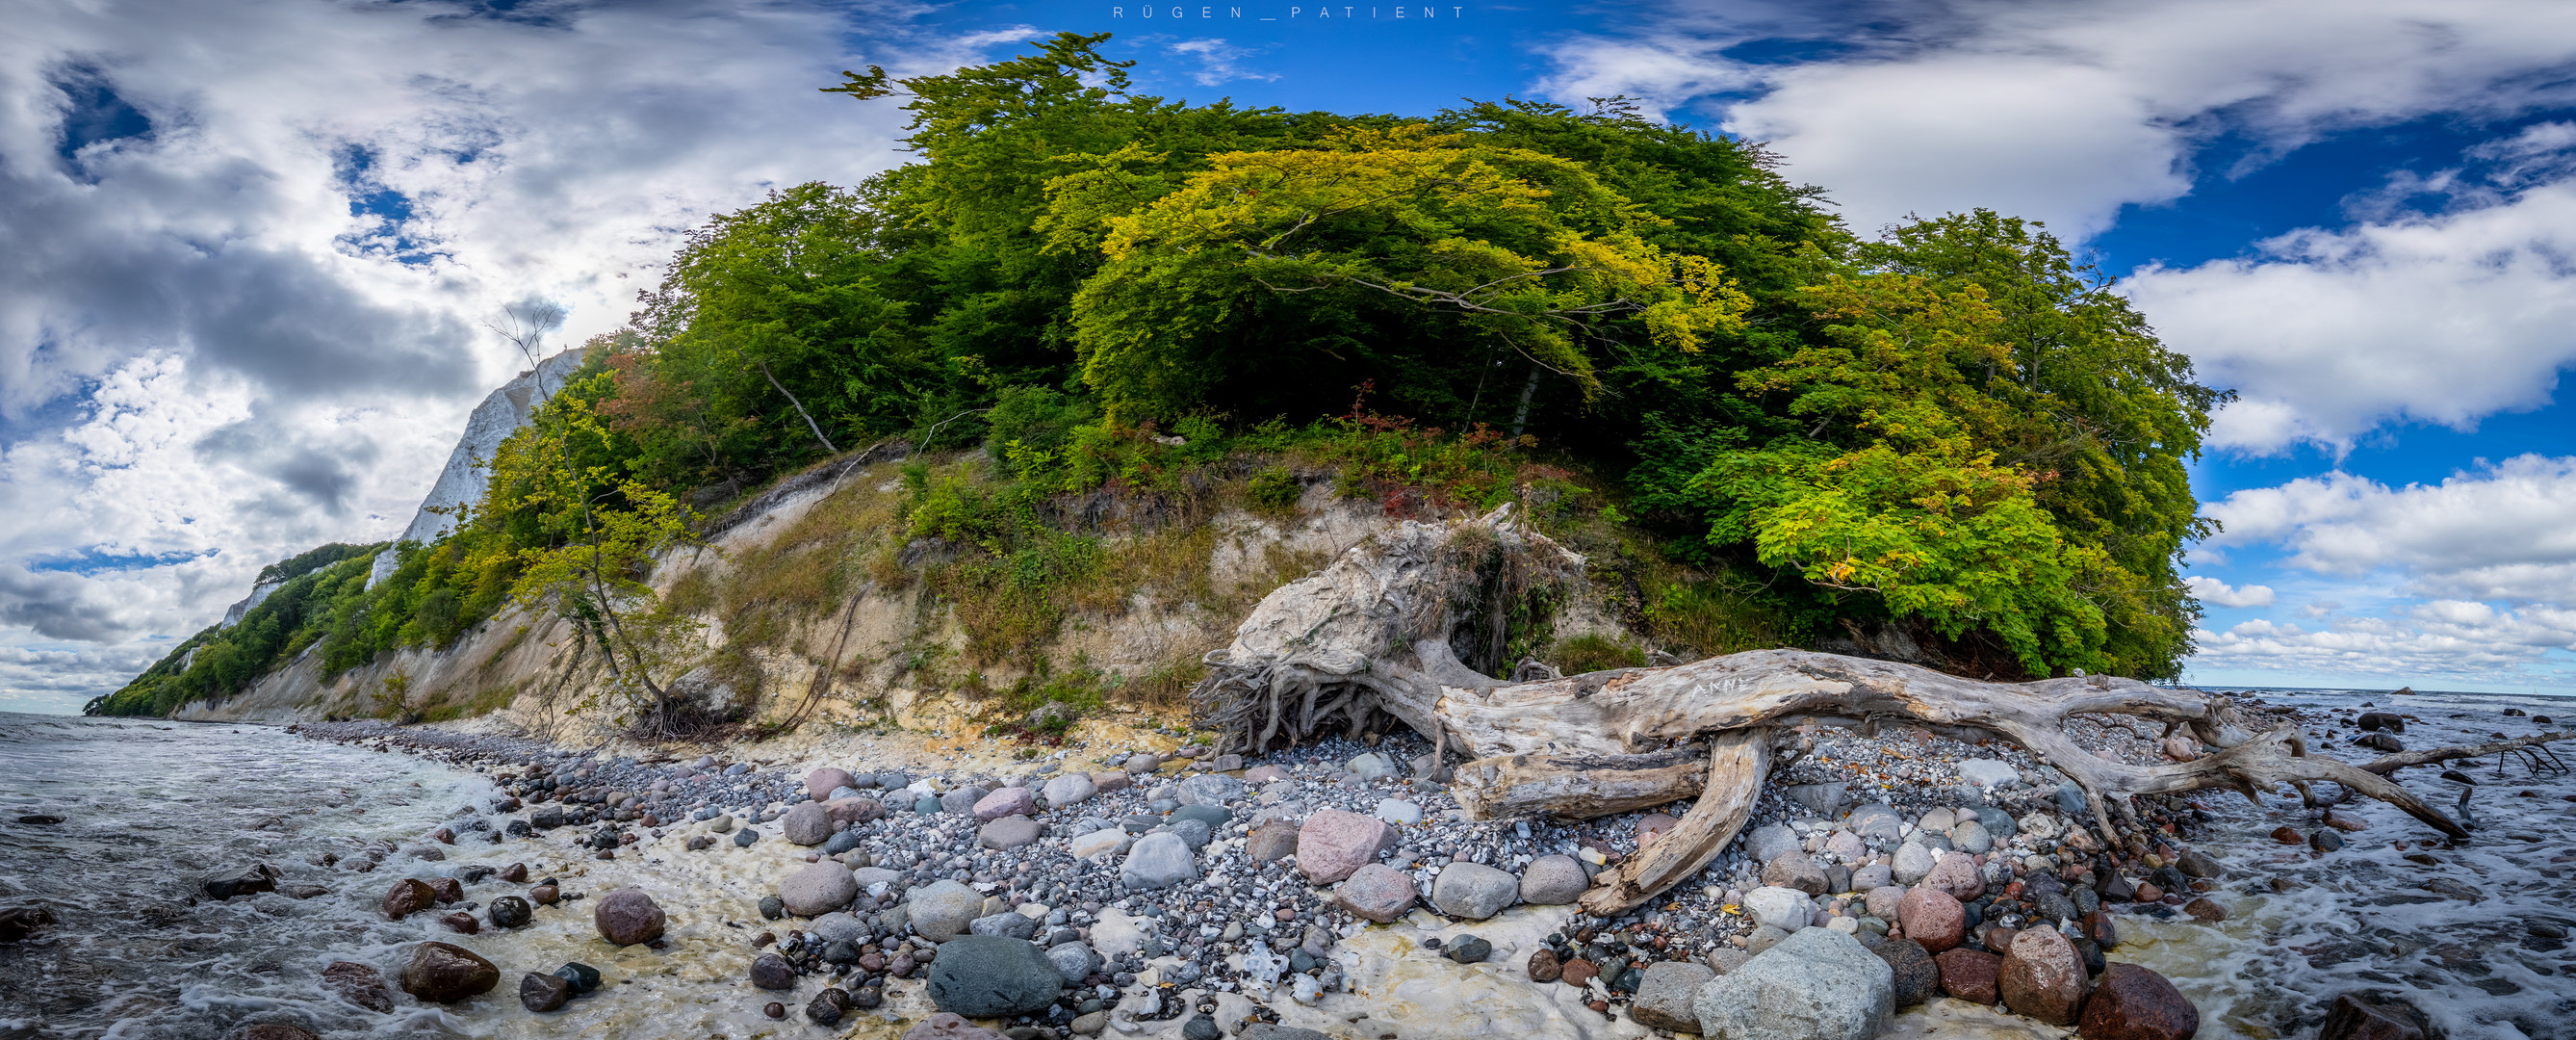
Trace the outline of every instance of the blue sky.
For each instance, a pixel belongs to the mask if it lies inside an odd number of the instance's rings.
[[[908,2],[476,2],[190,4],[181,0],[37,1],[0,52],[0,234],[26,246],[0,256],[0,495],[18,507],[0,514],[0,709],[64,710],[117,683],[237,599],[260,564],[324,541],[381,539],[400,529],[474,402],[518,365],[480,326],[501,303],[536,292],[571,306],[570,338],[613,328],[683,229],[784,183],[855,179],[899,160],[896,112],[813,91],[870,62],[910,75],[1004,55],[1053,30],[1109,31],[1147,93],[1302,109],[1425,114],[1465,98],[1631,96],[1657,116],[1771,143],[1794,178],[1823,185],[1855,228],[1978,205],[2042,220],[2117,276],[2169,342],[2241,399],[2220,415],[2196,487],[2229,532],[2195,552],[2192,576],[2210,609],[2192,679],[2212,684],[2576,690],[2576,432],[2560,382],[2576,354],[2576,8],[2548,2],[1803,2],[1402,5],[1184,4]]]

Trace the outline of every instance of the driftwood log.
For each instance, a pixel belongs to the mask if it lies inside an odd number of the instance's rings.
[[[1474,760],[1456,768],[1452,791],[1471,818],[1591,818],[1698,798],[1674,830],[1598,879],[1581,903],[1592,914],[1624,912],[1695,874],[1722,852],[1746,823],[1774,760],[1800,727],[1908,725],[1972,740],[1993,736],[2021,746],[2067,776],[2084,792],[2097,832],[2116,848],[2122,829],[2142,830],[2130,798],[2225,787],[2248,795],[2325,780],[2394,805],[2454,839],[2466,838],[2466,829],[2383,774],[2405,765],[2494,752],[2459,748],[2411,753],[2360,766],[2310,752],[2295,726],[2248,734],[2227,699],[2100,675],[2014,683],[1979,682],[1905,664],[1786,649],[1740,653],[1667,667],[1622,669],[1522,682],[1495,680],[1460,663],[1455,646],[1484,636],[1491,610],[1477,598],[1581,579],[1583,560],[1513,519],[1508,505],[1476,520],[1446,524],[1407,522],[1351,548],[1321,571],[1272,592],[1241,625],[1231,646],[1208,654],[1209,674],[1192,693],[1202,716],[1238,750],[1255,752],[1339,730],[1354,736],[1383,729],[1390,718]],[[2185,762],[2137,765],[2101,758],[2077,744],[2065,727],[2076,717],[2121,717],[2163,724],[2166,737],[2182,734],[2207,753]]]

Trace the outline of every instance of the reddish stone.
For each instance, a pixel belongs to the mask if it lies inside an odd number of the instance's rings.
[[[1910,889],[1900,903],[1898,914],[1905,936],[1921,944],[1928,951],[1936,953],[1956,947],[1964,937],[1966,925],[1964,908],[1958,900],[1927,883]]]
[[[2201,1022],[2197,1008],[2163,976],[2147,967],[2113,961],[2107,964],[2092,995],[2087,999],[2077,1029],[2088,1040],[2190,1040]]]
[[[1962,948],[1945,951],[1935,956],[1942,991],[1955,998],[1990,1005],[1999,1000],[1998,977],[2002,958],[1990,952]]]
[[[1336,809],[1325,809],[1312,814],[1299,829],[1297,858],[1300,871],[1313,883],[1322,884],[1347,878],[1362,866],[1373,862],[1391,834],[1387,825],[1376,818]]]
[[[528,871],[524,863],[514,862],[501,870],[496,876],[501,881],[514,884],[527,882]]]
[[[2000,997],[2012,1012],[2060,1026],[2075,1024],[2090,982],[2083,957],[2065,937],[2052,929],[2041,928],[2018,932],[1998,971],[1997,984]]]
[[[529,897],[534,902],[545,905],[552,905],[558,902],[560,898],[560,891],[558,885],[547,884],[536,886],[530,890]]]
[[[2192,917],[2203,922],[2212,923],[2225,920],[2227,916],[2225,908],[2213,900],[2202,896],[2185,904],[2182,909]]]
[[[1541,947],[1530,956],[1527,965],[1527,975],[1533,982],[1544,983],[1557,981],[1562,975],[1564,968],[1557,956],[1552,950]]]
[[[845,787],[855,787],[855,778],[847,771],[833,767],[823,767],[810,772],[805,779],[805,786],[809,798],[820,801],[829,799],[833,791]]]
[[[1664,813],[1650,813],[1641,818],[1636,826],[1638,848],[1642,849],[1647,847],[1679,823],[1678,819]]]
[[[453,903],[463,900],[464,895],[461,884],[455,877],[440,877],[431,879],[427,882],[439,903]]]
[[[2109,914],[2104,911],[2098,910],[2083,916],[2078,925],[2084,933],[2084,937],[2092,941],[2100,948],[2107,951],[2117,946],[2119,941],[2117,929]]]
[[[2287,826],[2282,826],[2271,832],[2271,836],[2275,841],[2289,845],[2304,844],[2307,839],[2294,828]]]
[[[2140,881],[2135,886],[2134,901],[2141,903],[2152,903],[2160,900],[2164,893],[2160,887],[2150,882]]]
[[[1560,977],[1563,982],[1580,988],[1599,974],[1598,968],[1588,960],[1581,958],[1577,958],[1564,962],[1561,969]]]
[[[847,797],[824,802],[824,807],[830,819],[836,823],[853,824],[868,822],[884,815],[884,805],[875,799],[863,797]]]
[[[452,931],[462,934],[472,935],[479,933],[479,923],[471,912],[458,911],[443,916],[440,922]]]
[[[1973,900],[1984,894],[1986,887],[1972,856],[1953,851],[1942,854],[1935,866],[1922,880],[1921,886],[1938,889],[1960,902]]]
[[[381,901],[381,909],[391,920],[399,920],[411,914],[428,908],[436,902],[436,893],[427,883],[414,879],[406,879],[395,882]]]
[[[382,976],[373,966],[357,962],[334,961],[321,972],[321,982],[324,987],[348,1002],[381,1013],[388,1013],[394,1008],[391,993]]]
[[[628,888],[616,891],[599,900],[594,911],[594,924],[600,935],[613,945],[622,946],[647,942],[663,934],[667,918],[664,912],[649,896],[637,889]]]
[[[402,988],[421,1000],[450,1003],[489,991],[497,984],[499,973],[495,965],[470,951],[444,942],[426,942],[417,946],[401,975]]]

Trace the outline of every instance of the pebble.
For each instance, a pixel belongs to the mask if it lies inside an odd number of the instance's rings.
[[[1415,905],[1416,895],[1412,879],[1402,872],[1381,864],[1368,863],[1351,872],[1334,890],[1333,898],[1336,903],[1358,916],[1380,923],[1391,922]]]
[[[594,924],[601,937],[617,947],[648,942],[662,936],[667,919],[665,912],[647,895],[638,889],[629,888],[616,891],[598,901],[594,909]]]
[[[1479,920],[1490,918],[1512,903],[1521,890],[1521,881],[1508,872],[1480,864],[1453,861],[1441,870],[1434,883],[1431,900],[1435,908],[1452,917]]]
[[[400,974],[401,989],[421,1000],[439,1003],[451,1003],[490,991],[498,983],[499,971],[491,962],[466,949],[445,942],[417,943]]]

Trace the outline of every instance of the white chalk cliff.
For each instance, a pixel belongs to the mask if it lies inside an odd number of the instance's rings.
[[[448,533],[455,520],[454,507],[479,501],[489,479],[479,463],[488,462],[506,437],[529,422],[535,409],[559,389],[584,360],[584,348],[575,347],[547,358],[494,391],[475,409],[441,473],[399,540],[427,544]],[[399,563],[397,552],[387,551],[376,556],[367,582],[370,589],[392,573]]]

